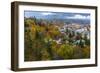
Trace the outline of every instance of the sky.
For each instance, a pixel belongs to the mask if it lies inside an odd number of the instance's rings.
[[[37,18],[41,18],[48,19],[53,18],[66,19],[77,19],[86,20],[90,20],[90,14],[86,13],[75,13],[61,12],[54,12],[40,11],[24,11],[24,16],[27,17],[34,17],[35,16]]]

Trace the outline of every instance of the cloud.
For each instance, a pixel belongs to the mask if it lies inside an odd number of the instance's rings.
[[[47,16],[45,15],[53,15],[55,13],[48,12],[44,12],[40,14]]]
[[[90,19],[90,15],[84,16],[86,15],[82,15],[78,14],[70,17],[66,17],[66,18],[71,19]]]

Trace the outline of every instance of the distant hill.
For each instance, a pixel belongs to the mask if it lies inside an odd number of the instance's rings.
[[[86,25],[86,24],[90,24],[90,20],[82,19],[46,19],[49,21],[55,21],[62,22],[67,24],[71,24],[74,23]]]
[[[58,18],[44,17],[46,18],[37,18],[35,19],[47,21],[51,23],[53,22],[58,23],[59,23],[72,24],[73,23],[85,25],[90,24],[90,20],[86,19],[71,19],[65,18],[67,19],[62,18],[64,19]],[[35,17],[30,17],[31,19]],[[27,18],[26,16],[25,18]]]

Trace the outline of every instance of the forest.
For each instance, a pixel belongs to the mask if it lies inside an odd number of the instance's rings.
[[[90,38],[87,37],[87,33],[85,33],[85,31],[83,33],[76,32],[75,30],[76,30],[80,29],[78,28],[74,30],[73,31],[74,27],[73,29],[70,24],[65,28],[63,28],[64,26],[68,24],[63,24],[62,22],[60,23],[59,21],[59,23],[43,19],[38,19],[35,17],[32,17],[28,18],[24,18],[24,48],[25,46],[24,55],[24,61],[39,61],[56,60],[60,60],[77,59],[83,59],[90,58]],[[89,31],[90,32],[87,26],[85,26],[83,27],[88,29],[86,31]]]

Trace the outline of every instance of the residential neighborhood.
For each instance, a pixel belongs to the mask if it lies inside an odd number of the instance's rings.
[[[86,17],[90,15],[89,14],[69,13],[56,13],[50,12],[52,13],[40,12],[26,12],[26,15],[24,18],[24,25],[25,23],[24,30],[24,37],[25,41],[24,45],[25,49],[24,55],[25,53],[25,61],[35,61],[52,60],[60,60],[77,59],[85,59],[90,58],[90,27],[90,23],[89,19],[82,19],[82,16]],[[67,19],[70,17],[63,17],[65,16],[73,16],[73,19]],[[77,19],[76,15],[77,16],[81,16],[81,19]],[[28,16],[29,14],[32,16]],[[46,14],[46,15],[43,14],[47,13]],[[28,15],[27,14],[28,13],[29,13]]]

